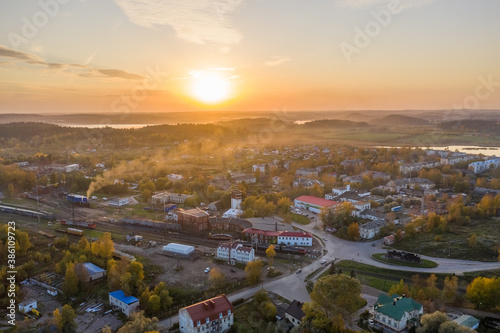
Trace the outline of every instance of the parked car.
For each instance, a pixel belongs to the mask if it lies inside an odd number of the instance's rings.
[[[207,273],[209,273],[210,272],[210,268],[208,267],[207,267],[204,272]]]
[[[321,260],[320,264],[321,262],[321,265],[326,264],[327,260],[326,259],[322,259],[324,260]]]
[[[296,272],[296,274],[298,274],[302,272],[302,269],[299,268]]]

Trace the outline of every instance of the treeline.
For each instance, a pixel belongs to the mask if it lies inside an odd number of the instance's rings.
[[[496,134],[500,133],[500,123],[495,121],[487,120],[458,120],[456,121],[442,122],[438,124],[438,128],[445,130],[456,131],[470,131],[488,133]]]
[[[348,120],[328,119],[325,119],[321,120],[316,120],[304,123],[303,125],[298,125],[307,128],[341,128],[362,127],[368,127],[369,125],[368,123],[364,122],[357,122]]]

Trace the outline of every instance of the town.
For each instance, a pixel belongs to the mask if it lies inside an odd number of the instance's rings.
[[[55,133],[42,139],[32,134],[2,137],[3,148],[0,152],[0,250],[6,258],[10,235],[7,222],[15,223],[16,284],[15,332],[147,332],[438,332],[494,332],[500,330],[500,157],[475,152],[422,147],[380,147],[337,143],[299,144],[278,144],[238,141],[230,130],[224,133],[210,125],[171,125],[168,139],[160,140],[151,132],[105,133],[103,141],[74,148],[79,134],[58,134],[59,128],[48,128]],[[2,311],[8,307],[8,268],[0,270]]]

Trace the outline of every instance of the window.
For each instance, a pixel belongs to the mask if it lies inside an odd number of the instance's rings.
[[[232,314],[231,313],[231,310],[228,310],[228,315]]]
[[[222,313],[223,312],[219,313],[219,318],[222,318],[223,317]]]
[[[197,321],[197,326],[200,326],[201,324],[201,322],[199,321]]]
[[[397,322],[394,322],[394,327],[397,328]]]
[[[206,318],[206,323],[209,323],[209,317]]]

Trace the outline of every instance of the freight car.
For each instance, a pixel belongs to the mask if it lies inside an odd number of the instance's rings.
[[[55,215],[54,214],[42,211],[35,211],[23,208],[17,207],[12,206],[0,205],[0,212],[2,212],[14,214],[27,216],[34,217],[38,217],[49,220],[53,220],[55,219]]]
[[[87,222],[81,221],[63,220],[59,220],[61,225],[72,226],[80,227],[94,229],[96,228],[96,224],[94,223]]]

